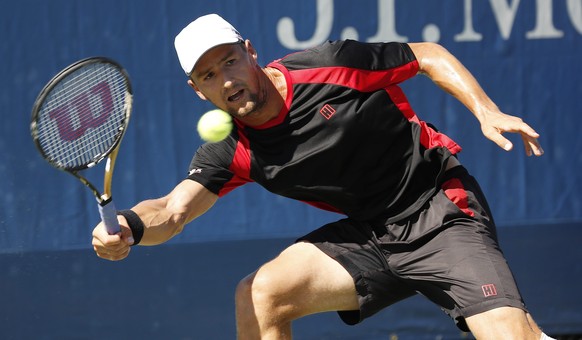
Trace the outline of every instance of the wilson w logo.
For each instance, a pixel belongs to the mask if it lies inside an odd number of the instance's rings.
[[[79,138],[89,129],[98,127],[107,121],[113,109],[113,101],[111,91],[109,85],[105,82],[100,82],[93,87],[88,91],[80,94],[68,102],[58,107],[50,112],[49,116],[56,122],[60,137],[64,140],[69,141],[73,141]],[[98,109],[94,113],[92,107]]]

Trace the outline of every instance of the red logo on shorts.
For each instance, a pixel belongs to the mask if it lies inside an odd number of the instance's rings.
[[[485,297],[487,297],[496,296],[497,294],[496,288],[494,284],[486,284],[488,285],[484,285],[481,287]]]
[[[327,104],[326,103],[320,111],[319,111],[325,118],[329,120],[335,113],[336,111],[331,105]]]

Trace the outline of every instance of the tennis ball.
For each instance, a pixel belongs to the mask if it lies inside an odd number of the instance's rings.
[[[199,120],[197,126],[197,130],[200,136],[204,141],[211,142],[218,142],[226,138],[230,133],[233,127],[232,119],[230,115],[224,111],[219,109],[214,109],[203,114]]]

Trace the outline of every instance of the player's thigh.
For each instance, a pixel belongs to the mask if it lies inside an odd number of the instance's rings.
[[[292,313],[292,317],[298,317],[309,314],[326,311],[359,309],[354,281],[351,276],[344,267],[309,242],[300,242],[290,246],[274,259],[264,265],[246,280],[250,287],[253,298],[253,303],[259,305],[264,304],[270,308]]]
[[[478,339],[499,339],[503,338],[520,339],[540,339],[541,331],[531,317],[522,309],[514,307],[500,307],[484,312],[466,318],[466,322],[474,336]]]

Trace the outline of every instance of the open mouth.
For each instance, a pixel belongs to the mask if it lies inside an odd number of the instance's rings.
[[[243,96],[244,90],[241,89],[230,96],[226,99],[230,102],[233,102],[238,100]]]

